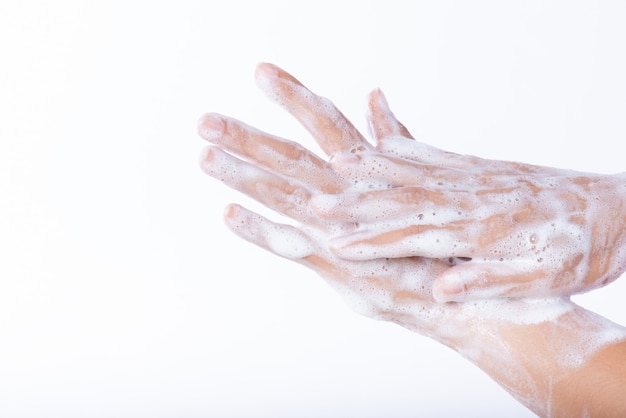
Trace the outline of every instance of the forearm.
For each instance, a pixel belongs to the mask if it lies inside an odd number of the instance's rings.
[[[493,319],[489,314],[474,321],[469,334],[457,343],[454,348],[482,369],[523,404],[540,416],[553,417],[600,416],[626,416],[626,399],[624,393],[626,384],[626,329],[579,307],[568,301],[555,301],[540,307],[547,316],[545,321],[537,322],[536,313],[526,317],[527,313],[520,312],[515,324]]]
[[[588,411],[589,416],[616,417],[626,417],[626,400],[624,396],[626,388],[626,341],[622,340],[605,346],[598,350],[596,354],[592,355],[582,367],[572,373],[565,379],[553,386],[552,407],[555,416],[563,416],[567,417],[582,415],[579,411]]]

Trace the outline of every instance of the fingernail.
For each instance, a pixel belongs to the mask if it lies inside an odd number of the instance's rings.
[[[209,141],[213,141],[222,134],[225,128],[225,124],[222,118],[217,115],[213,114],[204,114],[200,119],[198,126],[198,131],[200,136],[205,139]]]
[[[200,153],[199,163],[202,170],[206,173],[212,175],[213,171],[212,163],[215,158],[214,149],[212,146],[208,146]]]
[[[235,217],[237,208],[237,205],[233,204],[230,204],[226,206],[224,210],[224,218],[227,219],[231,219]]]
[[[257,66],[256,73],[256,77],[262,77],[268,79],[272,78],[276,78],[279,74],[278,70],[274,65],[267,63],[261,63]]]
[[[371,94],[371,97],[384,107],[388,109],[387,101],[385,96],[383,92],[380,88],[376,88]]]
[[[209,162],[213,161],[214,157],[214,152],[213,154],[214,147],[210,146],[207,146],[202,152],[200,157],[201,161],[205,162]]]

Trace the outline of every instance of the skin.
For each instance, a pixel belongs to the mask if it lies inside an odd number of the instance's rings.
[[[404,126],[395,121],[380,91],[370,96],[370,120],[376,121],[372,130],[377,143],[376,151],[368,150],[354,154],[333,156],[333,169],[344,176],[377,182],[386,186],[372,190],[327,194],[314,197],[312,205],[318,216],[333,220],[359,222],[359,230],[333,238],[331,245],[336,255],[355,260],[382,257],[461,257],[470,261],[449,268],[439,276],[434,292],[439,301],[459,301],[498,297],[564,296],[587,291],[607,284],[619,277],[626,268],[626,179],[624,175],[604,175],[551,168],[513,162],[484,160],[476,157],[453,154],[414,141]]]
[[[517,399],[540,416],[626,416],[626,403],[622,395],[626,379],[626,329],[577,306],[564,296],[535,299],[504,298],[457,303],[439,303],[434,296],[439,278],[447,271],[469,264],[467,259],[447,255],[443,257],[399,256],[386,258],[346,259],[337,254],[336,239],[364,232],[362,224],[349,216],[338,216],[328,209],[328,197],[356,204],[349,196],[361,196],[359,190],[390,191],[402,186],[402,177],[392,177],[397,184],[379,176],[364,175],[357,167],[363,155],[412,168],[410,155],[399,156],[385,150],[385,137],[411,141],[407,129],[395,120],[380,92],[371,94],[369,119],[377,145],[373,147],[329,101],[312,93],[292,76],[270,64],[261,64],[257,71],[257,82],[268,95],[284,107],[304,125],[331,159],[325,160],[295,143],[257,130],[231,118],[215,114],[204,115],[199,124],[199,134],[212,144],[202,153],[201,166],[207,174],[242,192],[292,220],[296,225],[275,223],[238,205],[228,205],[224,219],[231,230],[245,240],[314,270],[342,295],[355,310],[372,318],[394,322],[410,330],[434,339],[455,350],[481,368]],[[356,162],[357,169],[344,164],[346,160]]]

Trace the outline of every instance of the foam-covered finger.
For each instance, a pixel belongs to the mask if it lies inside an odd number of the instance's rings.
[[[471,175],[491,174],[495,175],[530,174],[538,173],[549,175],[554,173],[553,169],[518,163],[509,161],[487,160],[471,155],[464,155],[442,150],[419,141],[409,141],[399,136],[390,136],[378,139],[377,148],[383,154],[399,157],[436,168],[452,171],[454,170],[466,176]]]
[[[419,141],[408,141],[404,138],[396,136],[389,136],[378,139],[377,148],[379,151],[389,155],[396,156],[424,164],[426,164],[441,168],[460,169],[472,169],[479,166],[475,157],[471,157],[444,151],[440,149]]]
[[[299,228],[291,225],[275,223],[262,216],[236,204],[231,204],[226,208],[224,217],[227,225],[234,233],[243,239],[282,257],[295,261],[308,267],[315,271],[333,285],[340,285],[344,290],[350,287],[350,279],[356,279],[369,278],[373,274],[383,270],[380,262],[358,263],[338,259],[329,252],[323,249],[314,238]]]
[[[383,93],[379,88],[370,93],[368,103],[368,119],[372,136],[377,141],[383,138],[390,137],[399,137],[407,139],[413,139],[413,137],[405,126],[397,120],[390,108],[386,99]]]
[[[274,65],[262,62],[257,68],[256,75],[257,84],[269,97],[282,106],[304,126],[327,154],[354,149],[358,151],[372,147],[353,125],[335,106],[331,101],[315,94],[309,90],[295,78],[283,70]]]
[[[312,220],[309,216],[307,207],[312,193],[302,185],[259,167],[241,160],[227,153],[216,147],[210,146],[203,151],[200,163],[203,171],[234,189],[240,191],[270,208],[282,214],[303,222]]]
[[[446,269],[436,280],[433,287],[433,297],[440,302],[461,302],[473,300],[498,298],[543,297],[561,296],[551,288],[551,282],[546,276],[546,272],[525,261],[504,261],[492,260],[484,261],[472,260]]]
[[[279,256],[293,260],[300,260],[313,254],[317,251],[318,246],[310,237],[296,227],[289,225],[275,223],[260,215],[246,209],[238,205],[232,204],[225,209],[224,219],[227,225],[235,234],[244,239]]]
[[[435,189],[452,189],[468,181],[467,172],[445,167],[440,167],[411,160],[403,157],[382,152],[374,152],[367,151],[360,153],[342,153],[334,154],[329,160],[334,172],[345,178],[349,178],[355,181],[372,184],[378,189],[407,186],[417,186]]]
[[[405,167],[403,162],[407,164],[418,164],[407,160],[397,161],[402,159],[388,156],[377,152],[366,151],[361,153],[352,153],[346,152],[333,154],[329,160],[333,170],[343,178],[351,179],[355,185],[364,188],[369,187],[379,189],[385,189],[391,187],[409,185],[421,185],[420,180],[428,177],[416,176],[416,167]],[[410,177],[410,183],[402,182],[403,179],[407,180],[407,173]],[[410,171],[409,175],[406,171]]]
[[[373,260],[358,262],[339,259],[327,251],[314,234],[310,234],[299,228],[290,225],[275,223],[238,205],[231,204],[227,207],[225,213],[225,223],[239,237],[283,258],[295,261],[313,270],[325,279],[345,300],[354,309],[363,315],[379,318],[397,310],[415,309],[420,303],[432,301],[432,281],[446,265],[438,260],[423,259]]]
[[[313,211],[321,217],[342,221],[361,222],[374,222],[402,217],[404,224],[417,223],[423,224],[430,222],[443,224],[461,219],[470,208],[468,202],[461,202],[459,198],[444,190],[429,189],[420,187],[397,187],[392,189],[374,190],[363,192],[345,192],[338,194],[319,194],[312,197],[310,204]]]
[[[330,247],[334,254],[342,258],[350,260],[364,260],[381,258],[423,257],[432,258],[465,257],[473,257],[478,250],[474,241],[462,238],[464,227],[456,223],[445,226],[429,224],[415,224],[411,223],[405,226],[401,225],[391,225],[386,228],[376,227],[369,230],[364,230],[332,238],[330,242]]]
[[[297,179],[313,187],[326,192],[335,192],[340,190],[344,187],[345,181],[337,176],[330,167],[329,163],[297,143],[268,134],[235,119],[212,113],[202,116],[198,125],[199,134],[208,141],[215,144],[228,151],[245,159],[291,178]]]

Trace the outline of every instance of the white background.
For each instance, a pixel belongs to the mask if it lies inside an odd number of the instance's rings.
[[[352,313],[317,276],[301,267],[272,256],[232,236],[221,223],[223,205],[234,200],[256,209],[256,205],[201,173],[197,161],[203,142],[196,136],[196,121],[203,112],[219,111],[316,149],[313,141],[286,113],[264,98],[252,82],[256,62],[267,61],[281,65],[318,93],[331,98],[357,126],[364,129],[365,96],[374,87],[383,88],[396,114],[420,140],[455,152],[605,173],[621,172],[626,165],[621,144],[626,136],[626,6],[624,2],[534,1],[356,1],[199,1],[40,2],[4,0],[0,4],[0,417],[296,417],[533,416],[481,372],[449,349],[394,325],[375,322]],[[622,300],[626,290],[625,279],[576,300],[619,323],[626,323]]]

